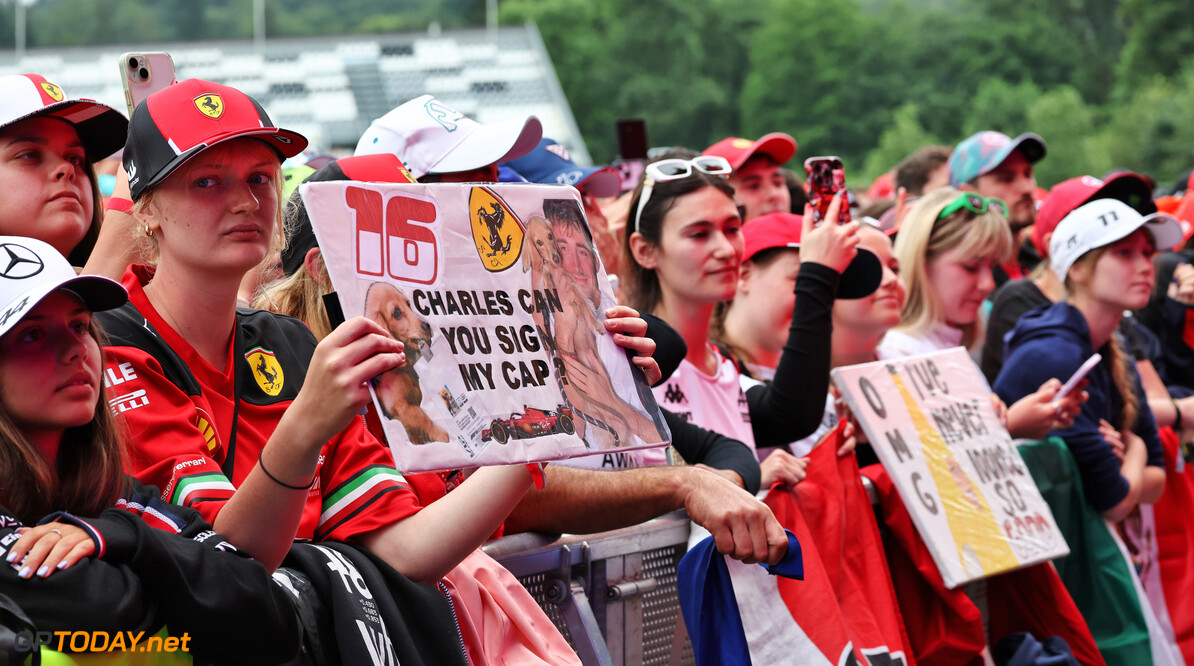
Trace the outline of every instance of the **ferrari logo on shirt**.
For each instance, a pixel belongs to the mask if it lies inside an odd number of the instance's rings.
[[[198,412],[196,425],[200,433],[203,437],[208,451],[212,451],[218,446],[219,442],[218,434],[212,424],[210,416],[201,409],[197,409]]]
[[[217,119],[221,117],[224,111],[224,107],[222,99],[219,94],[209,93],[205,93],[194,98],[193,102],[198,111],[204,115],[212,119]]]
[[[64,100],[64,95],[61,89],[53,83],[49,82],[41,82],[40,85],[45,94],[57,102]]]
[[[267,394],[271,396],[278,396],[284,386],[284,377],[282,368],[272,351],[256,346],[245,355],[257,384]]]

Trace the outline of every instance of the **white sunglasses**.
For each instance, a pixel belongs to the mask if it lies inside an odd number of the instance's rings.
[[[665,159],[648,164],[645,168],[644,184],[635,213],[628,226],[628,234],[636,231],[642,213],[656,183],[682,179],[691,175],[694,169],[706,174],[727,177],[732,173],[732,167],[724,157],[702,155],[691,160],[677,159]]]

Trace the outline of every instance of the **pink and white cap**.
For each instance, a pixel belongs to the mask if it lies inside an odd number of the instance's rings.
[[[542,137],[542,125],[534,115],[487,125],[483,125],[447,106],[431,95],[424,95],[403,104],[373,122],[358,142],[354,156],[389,153],[397,155],[416,179],[431,174],[453,173],[472,170],[523,156],[535,148]]]
[[[61,119],[73,125],[86,149],[89,160],[94,161],[108,156],[120,149],[124,144],[127,133],[128,121],[122,113],[104,104],[88,99],[70,99],[58,85],[37,74],[14,74],[0,77],[0,129],[37,116],[48,116]]]

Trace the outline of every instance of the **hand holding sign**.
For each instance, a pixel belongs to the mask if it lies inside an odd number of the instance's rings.
[[[648,325],[635,309],[622,305],[606,309],[604,327],[611,332],[616,343],[633,354],[631,359],[634,364],[643,370],[649,385],[656,385],[661,380],[661,371],[653,356],[656,346],[655,340],[645,337]]]
[[[375,323],[363,317],[356,317],[345,322],[318,344],[312,357],[303,386],[295,400],[299,408],[286,412],[304,415],[313,430],[312,441],[318,441],[320,446],[346,427],[351,420],[370,400],[369,383],[371,379],[404,364],[406,359],[402,344],[389,336]]]
[[[642,372],[658,377],[652,342],[643,337],[646,325],[632,309],[617,308],[575,191],[550,186],[333,182],[305,183],[300,189],[326,265],[344,313],[365,315],[407,359],[377,372],[370,383],[378,412],[400,470],[419,471],[550,460],[663,445],[670,436]]]
[[[835,369],[832,376],[898,490],[948,587],[1066,554],[1068,550],[1052,516],[990,402],[988,387],[964,349],[958,348],[924,355]],[[1062,384],[1054,379],[1025,402],[1029,422],[1055,425],[1057,417],[1051,401]],[[1081,394],[1070,394],[1077,401]]]

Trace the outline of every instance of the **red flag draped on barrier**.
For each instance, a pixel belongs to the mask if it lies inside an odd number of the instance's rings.
[[[805,548],[805,581],[777,580],[780,593],[793,618],[831,663],[913,664],[874,515],[861,481],[855,456],[838,457],[836,452],[841,443],[841,426],[812,451],[806,479],[790,490],[775,488],[765,498],[779,522],[794,533]],[[852,650],[853,659],[841,657]]]
[[[893,578],[899,591],[900,607],[917,660],[924,664],[980,663],[985,639],[980,611],[962,589],[947,590],[924,542],[917,532],[889,477],[881,465],[871,465],[861,471],[874,483],[879,496],[885,523],[892,533],[894,549],[890,554]],[[993,642],[1012,632],[1027,631],[1040,639],[1059,635],[1066,640],[1074,656],[1083,664],[1104,664],[1103,659],[1088,627],[1056,572],[1050,564],[1044,562],[986,580],[990,629]]]
[[[1194,587],[1194,532],[1191,528],[1190,516],[1194,513],[1194,471],[1187,460],[1180,473],[1175,469],[1180,454],[1178,437],[1171,428],[1161,428],[1159,432],[1165,449],[1166,489],[1162,497],[1154,506],[1154,510],[1162,587],[1177,644],[1186,662],[1194,664],[1194,604],[1190,604],[1189,597]]]
[[[891,542],[887,554],[902,613],[915,657],[921,664],[963,664],[975,660],[981,664],[981,652],[985,644],[981,613],[962,589],[947,589],[928,548],[920,537],[889,476],[880,464],[866,466],[862,471],[872,482],[878,494],[884,521],[890,531]]]

